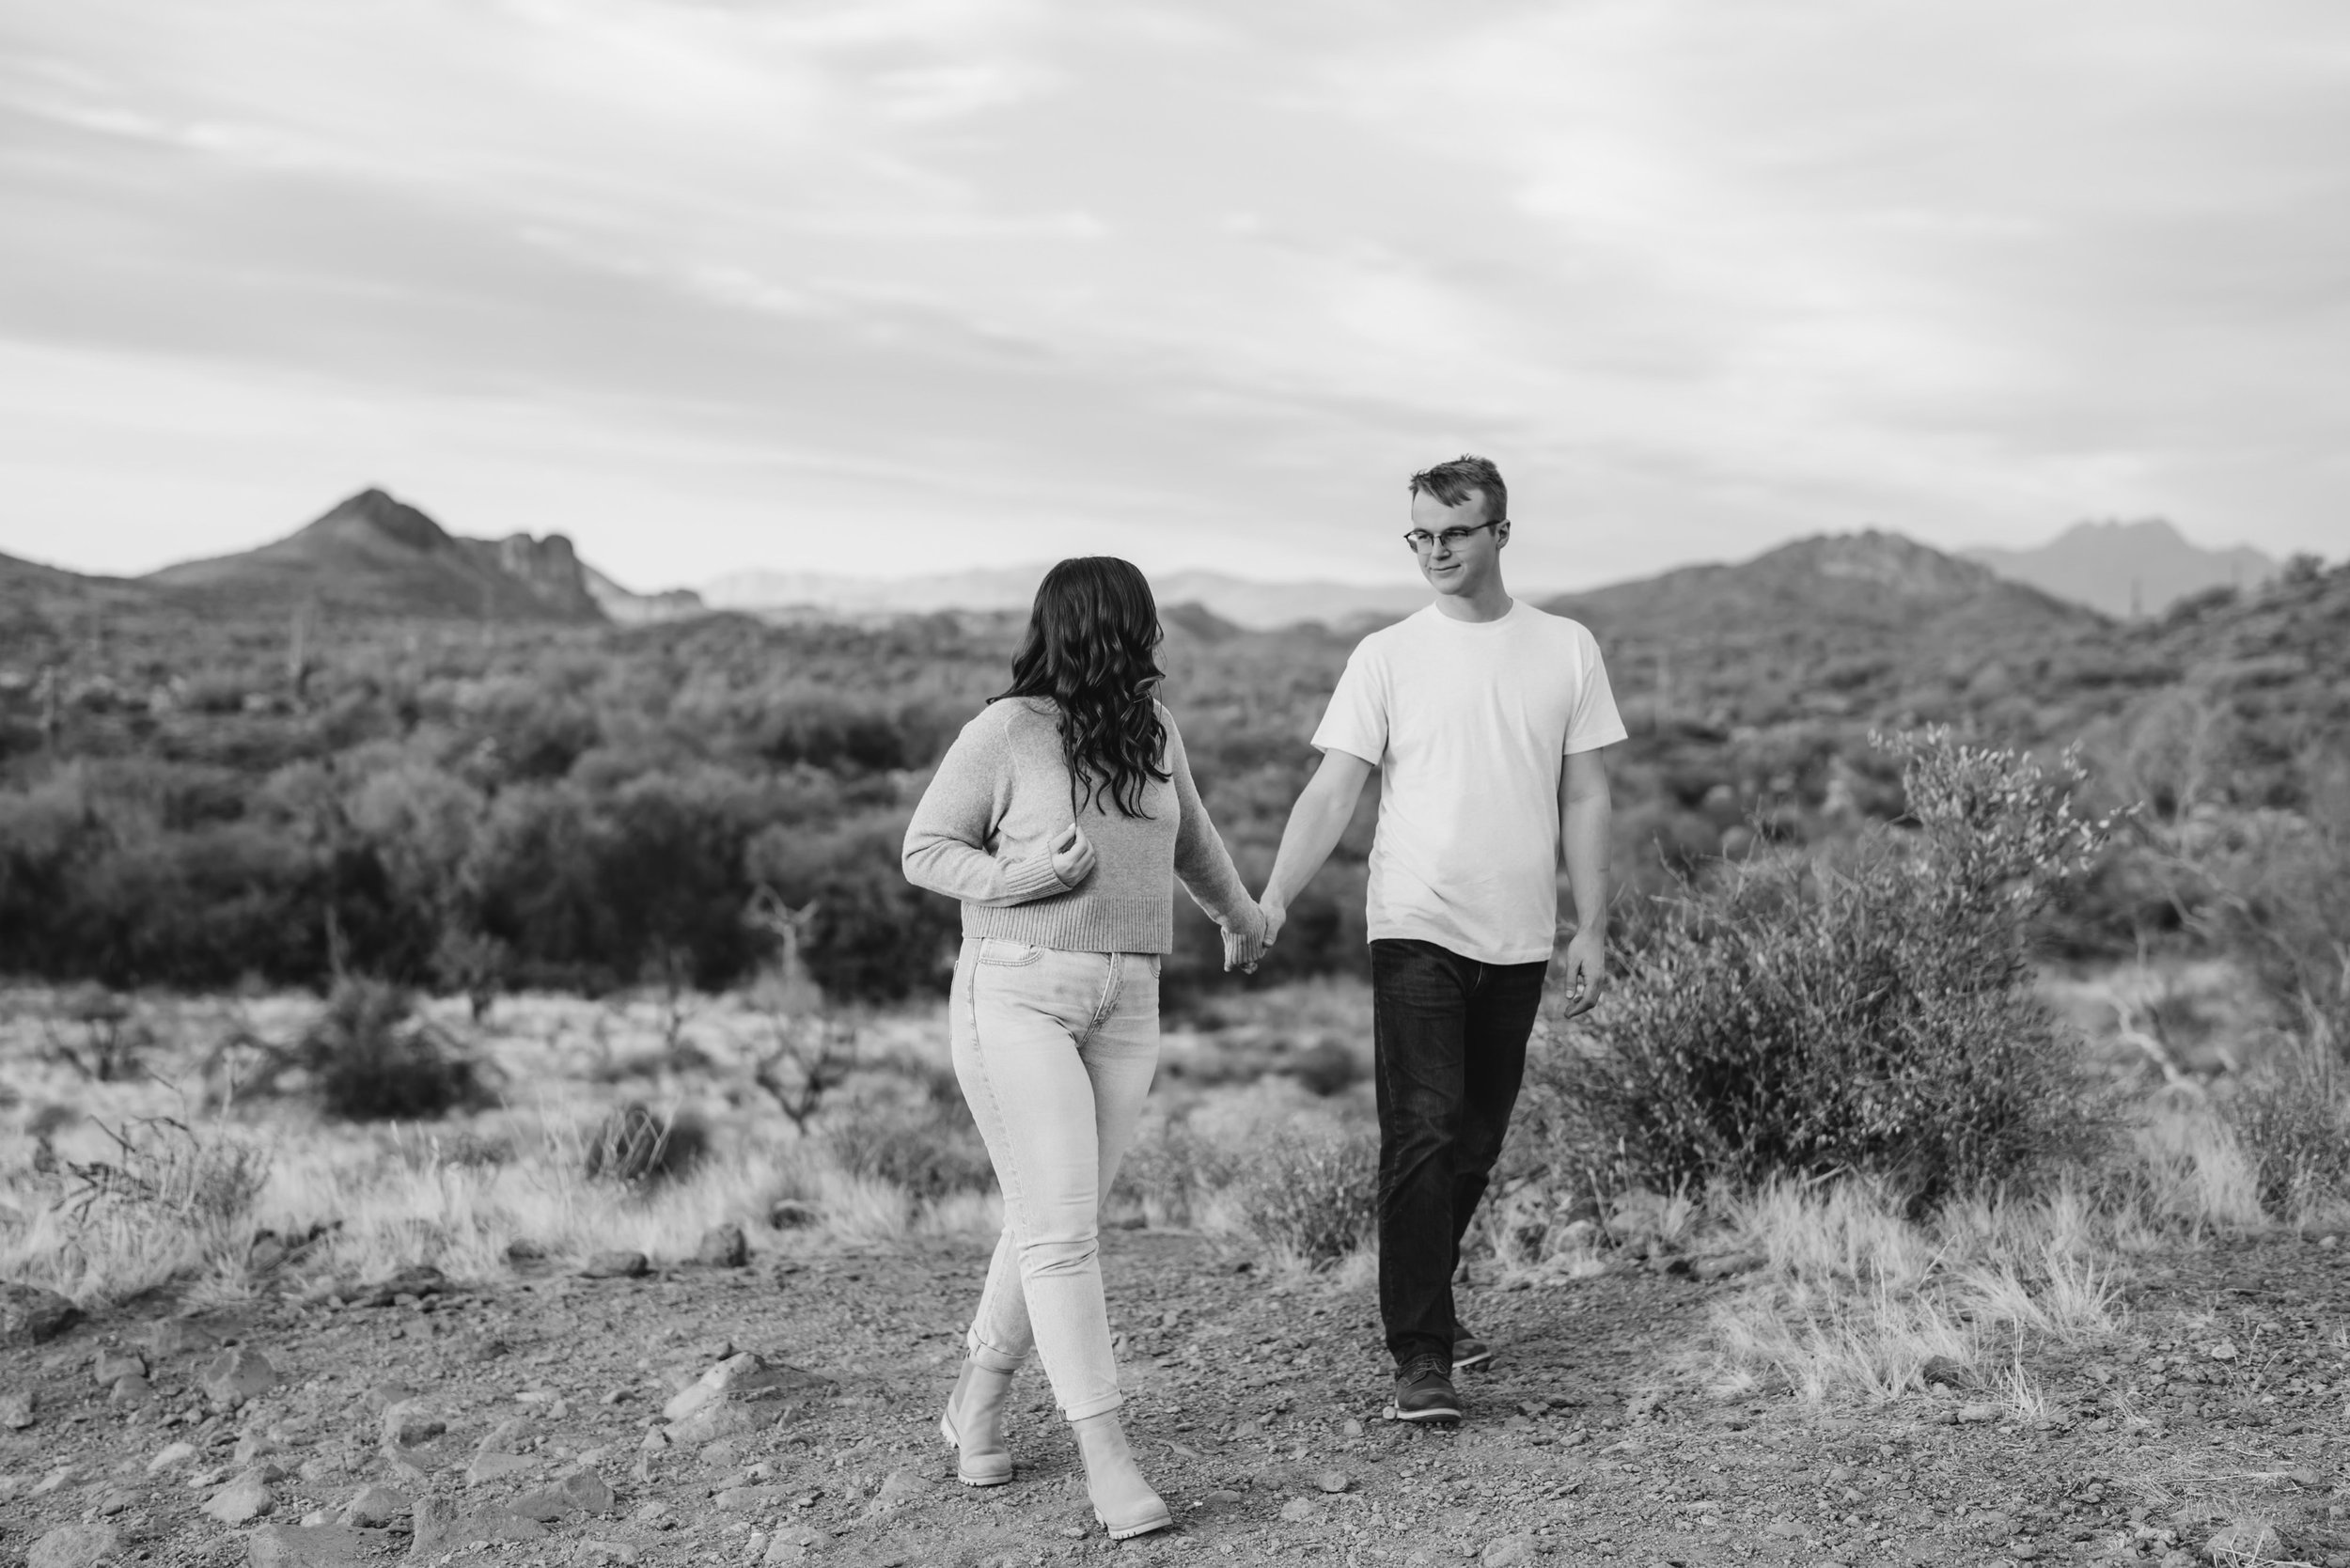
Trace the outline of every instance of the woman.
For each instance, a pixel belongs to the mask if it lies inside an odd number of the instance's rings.
[[[1124,560],[1089,557],[1059,562],[1041,584],[1009,689],[961,731],[913,816],[902,853],[905,874],[917,886],[961,899],[964,940],[951,988],[950,1030],[955,1071],[997,1173],[1007,1216],[941,1426],[967,1485],[1003,1484],[1012,1473],[1000,1421],[1011,1376],[1033,1344],[1078,1444],[1096,1516],[1117,1540],[1167,1528],[1172,1516],[1137,1468],[1119,1421],[1121,1403],[1097,1253],[1098,1209],[1132,1140],[1156,1063],[1160,958],[1171,949],[1174,878],[1225,929],[1228,963],[1254,964],[1263,925],[1198,795],[1171,714],[1155,700],[1161,630],[1148,581]]]

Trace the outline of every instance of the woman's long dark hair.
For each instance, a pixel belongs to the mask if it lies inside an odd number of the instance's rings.
[[[1012,685],[998,698],[1049,698],[1058,707],[1059,730],[1073,782],[1073,806],[1101,799],[1129,817],[1142,816],[1142,797],[1149,783],[1172,777],[1160,761],[1167,737],[1155,705],[1155,691],[1165,676],[1154,656],[1164,635],[1149,583],[1136,566],[1114,557],[1087,557],[1061,560],[1047,572],[1037,592],[1026,635],[1012,663]]]

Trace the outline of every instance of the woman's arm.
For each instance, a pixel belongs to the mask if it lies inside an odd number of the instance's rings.
[[[905,877],[916,886],[972,903],[992,906],[1016,905],[1064,892],[1075,883],[1063,883],[1053,846],[1026,860],[1007,863],[986,850],[1010,788],[1010,752],[999,729],[976,723],[966,727],[948,750],[912,816],[901,860]]]
[[[1193,900],[1226,930],[1253,941],[1262,931],[1262,915],[1247,892],[1200,798],[1188,765],[1187,755],[1171,714],[1161,709],[1167,738],[1167,760],[1178,800],[1179,818],[1173,869]]]

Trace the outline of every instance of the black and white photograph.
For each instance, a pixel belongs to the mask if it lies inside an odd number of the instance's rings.
[[[2350,11],[2326,1],[1716,0],[0,0],[0,1568],[1061,1568],[1090,1563],[1427,1568],[2350,1568]]]

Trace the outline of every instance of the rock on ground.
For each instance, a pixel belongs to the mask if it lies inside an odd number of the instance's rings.
[[[89,1568],[114,1554],[119,1543],[118,1531],[108,1524],[68,1525],[50,1530],[32,1544],[25,1559],[26,1568]]]
[[[0,1428],[21,1431],[35,1425],[37,1418],[35,1394],[29,1389],[0,1391]]]
[[[246,1562],[253,1568],[340,1568],[384,1561],[395,1553],[394,1544],[386,1532],[331,1523],[296,1528],[271,1524],[257,1530],[247,1539]]]
[[[82,1313],[68,1298],[45,1288],[15,1282],[0,1282],[0,1348],[13,1348],[42,1342],[56,1337],[78,1321]]]
[[[258,1472],[248,1471],[231,1482],[206,1502],[202,1511],[211,1517],[232,1527],[243,1526],[273,1511],[275,1499]]]
[[[1519,1534],[1499,1538],[1489,1544],[1480,1558],[1480,1568],[1528,1568],[1537,1561],[1538,1544],[1534,1537],[1528,1534]]]
[[[381,1527],[410,1514],[415,1504],[408,1494],[381,1483],[370,1483],[364,1486],[344,1504],[337,1516],[340,1523],[352,1526]]]
[[[594,1253],[579,1270],[581,1277],[588,1278],[638,1278],[650,1273],[649,1259],[641,1252],[614,1250]]]
[[[226,1351],[204,1365],[198,1378],[199,1385],[214,1403],[230,1407],[265,1393],[279,1381],[275,1368],[259,1351],[242,1347]]]
[[[703,1265],[728,1268],[744,1267],[748,1261],[747,1242],[741,1225],[728,1222],[710,1228],[701,1235],[694,1261]]]
[[[501,1504],[488,1504],[462,1513],[446,1498],[427,1498],[415,1505],[411,1555],[421,1559],[483,1542],[530,1540],[547,1535],[546,1527]]]

